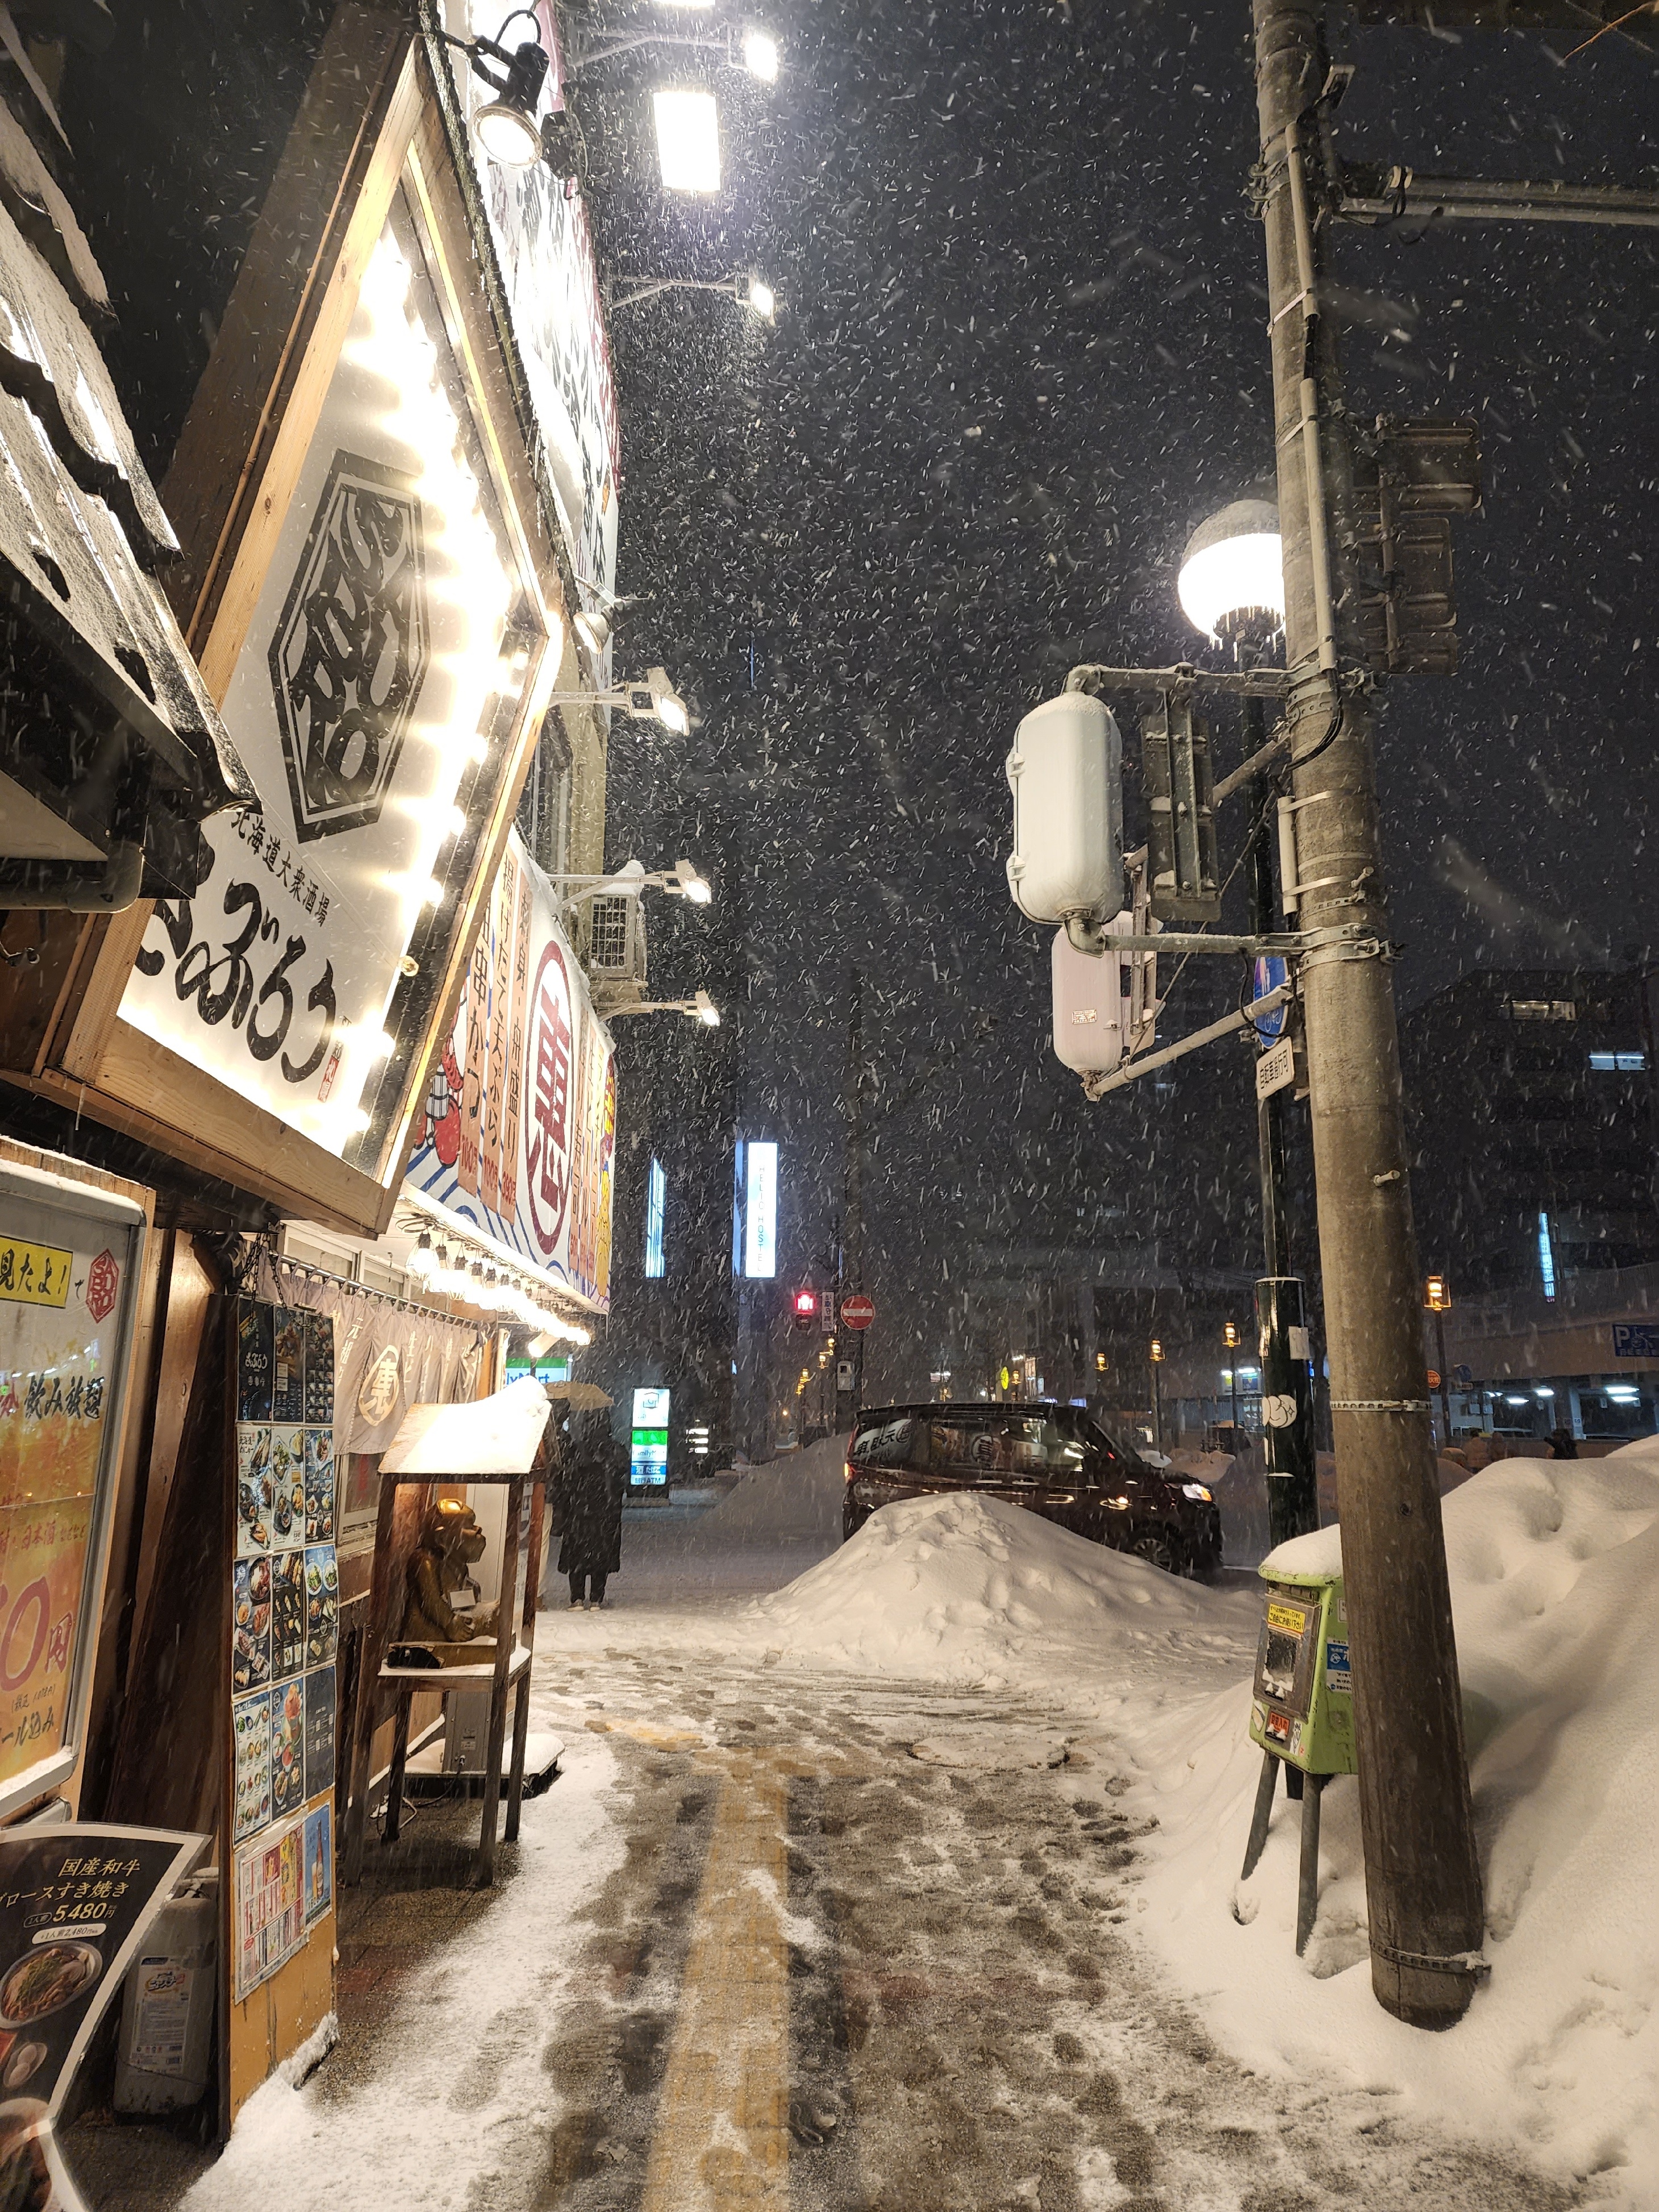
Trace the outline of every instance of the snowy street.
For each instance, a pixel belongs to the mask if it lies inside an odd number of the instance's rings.
[[[1593,2175],[1577,2142],[1564,2159],[1549,2087],[1596,2047],[1558,2039],[1534,1990],[1535,2048],[1519,2060],[1537,2166],[1519,2155],[1508,2022],[1492,1990],[1451,2036],[1420,2036],[1376,2011],[1356,1942],[1353,1811],[1334,1784],[1320,1923],[1306,1962],[1291,1951],[1295,1844],[1282,1796],[1263,1866],[1234,1894],[1255,1766],[1239,1717],[1256,1611],[1249,1595],[1178,1583],[1012,1510],[935,1500],[882,1514],[852,1547],[832,1552],[840,1450],[833,1441],[750,1475],[723,1503],[629,1516],[613,1604],[542,1616],[535,1721],[567,1743],[563,1776],[532,1804],[493,1898],[458,1896],[470,1816],[428,1808],[396,1847],[402,1936],[388,1948],[342,1947],[342,2044],[299,2092],[275,2080],[255,2097],[225,2154],[183,2195],[101,2190],[100,2205],[233,2212],[264,2202],[323,2208],[349,2174],[366,2202],[461,2212],[799,2206],[830,2212],[1171,2208],[1653,2205],[1636,2145]],[[1596,2125],[1607,2131],[1632,2100],[1629,2065],[1607,2068]],[[1644,2021],[1603,1982],[1627,2047]],[[1655,1485],[1632,1468],[1626,1505]]]

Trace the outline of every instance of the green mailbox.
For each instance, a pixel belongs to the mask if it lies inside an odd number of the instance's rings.
[[[1263,1610],[1254,1681],[1249,1734],[1265,1754],[1241,1879],[1249,1879],[1265,1848],[1279,1767],[1285,1769],[1287,1795],[1302,1805],[1296,1952],[1303,1954],[1312,1929],[1316,1905],[1321,1796],[1328,1778],[1357,1771],[1351,1661],[1341,1575],[1263,1567]]]

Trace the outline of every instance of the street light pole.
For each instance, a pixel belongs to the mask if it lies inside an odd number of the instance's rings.
[[[1474,1988],[1484,1928],[1419,1316],[1421,1288],[1412,1220],[1367,688],[1347,678],[1337,630],[1352,473],[1332,326],[1320,310],[1322,100],[1328,81],[1323,0],[1253,0],[1286,630],[1287,695],[1303,929],[1358,921],[1364,937],[1303,960],[1313,1140],[1347,1611],[1352,1641],[1357,1747],[1374,1993],[1386,2009],[1417,2026],[1448,2027],[1464,2014]]]
[[[864,1290],[862,1242],[863,1086],[862,1072],[862,978],[855,965],[849,969],[850,1002],[843,1095],[846,1145],[843,1202],[842,1291]],[[865,1331],[851,1330],[850,1354],[854,1376],[849,1405],[842,1407],[838,1389],[838,1414],[854,1420],[861,1408]]]

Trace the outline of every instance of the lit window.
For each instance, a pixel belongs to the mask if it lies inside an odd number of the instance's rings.
[[[665,1173],[659,1161],[653,1157],[649,1163],[646,1212],[644,1273],[647,1279],[661,1279],[665,1273]]]
[[[1510,1000],[1507,1004],[1507,1009],[1512,1019],[1532,1021],[1576,1021],[1577,1008],[1575,1001],[1560,1000]]]
[[[1646,1072],[1647,1058],[1644,1052],[1627,1051],[1624,1052],[1592,1052],[1588,1055],[1591,1071],[1607,1073],[1613,1072],[1638,1073]]]
[[[1556,1278],[1548,1212],[1540,1211],[1538,1217],[1538,1249],[1542,1292],[1546,1301],[1553,1301],[1556,1295]]]

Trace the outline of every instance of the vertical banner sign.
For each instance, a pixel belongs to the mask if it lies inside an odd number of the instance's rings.
[[[89,1656],[88,1613],[113,1470],[143,1217],[129,1201],[0,1163],[0,1810],[21,1802],[73,1767]]]
[[[585,976],[562,927],[556,896],[514,832],[509,841],[451,1031],[433,1071],[405,1184],[439,1202],[560,1283],[592,1311],[608,1310],[616,1106],[614,1054],[609,1034],[593,1010]]]
[[[0,2203],[10,2212],[85,2212],[84,2201],[63,2166],[53,2129],[82,2057],[158,1911],[207,1845],[206,1837],[101,1825],[67,1825],[45,1829],[13,1829],[0,1836]]]
[[[240,2002],[290,1958],[331,1901],[333,1877],[330,1806],[336,1778],[338,1471],[336,1448],[336,1353],[331,1316],[244,1297],[236,1313],[236,1558],[233,1566],[232,1696],[233,1996]]]

